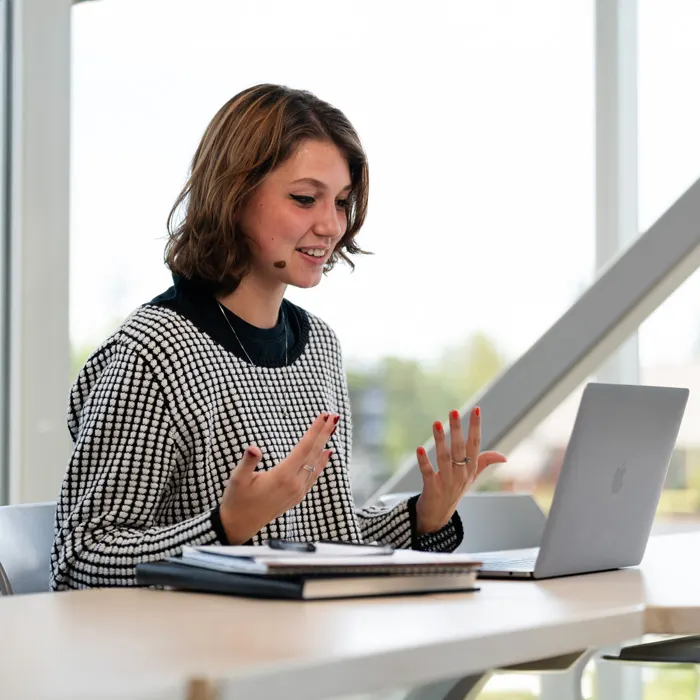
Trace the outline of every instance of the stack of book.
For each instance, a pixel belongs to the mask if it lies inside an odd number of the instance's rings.
[[[162,587],[168,589],[228,594],[264,598],[303,599],[307,600],[320,599],[465,591],[476,590],[476,577],[480,563],[463,554],[431,553],[380,546],[337,543],[298,543],[274,540],[262,546],[215,546],[185,547],[180,557],[136,565],[137,585]]]

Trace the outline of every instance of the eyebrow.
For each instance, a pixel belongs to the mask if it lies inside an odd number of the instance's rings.
[[[314,178],[306,177],[293,181],[292,184],[309,184],[323,190],[328,189],[327,185],[321,181]],[[341,192],[352,189],[352,184],[349,184],[342,188]]]

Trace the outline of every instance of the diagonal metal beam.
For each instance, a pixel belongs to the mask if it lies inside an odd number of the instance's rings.
[[[483,419],[482,448],[509,452],[524,438],[635,331],[642,322],[670,296],[700,265],[700,180],[697,180],[652,227],[600,272],[597,280],[534,345],[501,375],[468,403],[463,412],[463,425],[466,429],[465,417],[473,405],[481,405]],[[420,491],[421,479],[416,460],[412,457],[370,499],[370,503],[391,492]],[[424,446],[435,464],[434,444],[432,440]]]

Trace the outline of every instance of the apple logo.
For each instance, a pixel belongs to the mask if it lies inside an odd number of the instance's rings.
[[[612,483],[612,493],[617,494],[621,490],[623,483],[624,476],[626,469],[626,459],[622,464],[615,472]]]

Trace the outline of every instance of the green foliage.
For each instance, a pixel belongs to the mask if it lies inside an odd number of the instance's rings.
[[[122,322],[123,318],[115,318],[105,324],[102,330],[94,335],[98,340],[78,346],[71,346],[71,382],[75,379],[85,363],[90,356],[103,340],[105,340]]]
[[[644,700],[693,700],[697,697],[698,687],[698,679],[696,669],[691,666],[677,666],[665,669],[656,669],[654,677],[645,683],[644,692]]]
[[[386,403],[385,426],[385,460],[394,468],[398,467],[407,454],[430,438],[433,420],[446,422],[450,409],[460,409],[505,367],[507,361],[499,352],[492,340],[481,332],[470,337],[464,344],[448,349],[434,366],[425,365],[416,360],[391,357],[383,358],[377,367],[370,371],[348,371],[348,383],[356,417],[361,408],[360,395],[370,386],[380,386]]]
[[[71,381],[74,381],[87,360],[94,350],[95,346],[91,344],[87,344],[79,347],[71,347]]]

